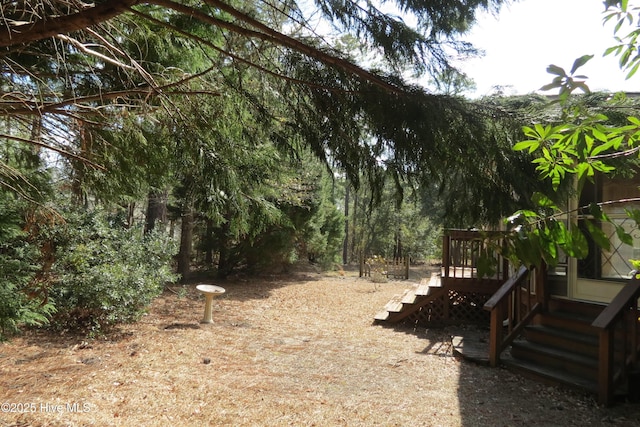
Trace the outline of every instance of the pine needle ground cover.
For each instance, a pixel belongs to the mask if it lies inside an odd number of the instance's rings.
[[[249,278],[218,282],[227,292],[213,303],[213,325],[200,324],[205,301],[193,285],[172,288],[155,300],[149,313],[141,321],[94,340],[32,331],[0,345],[0,426],[226,426],[566,426],[635,425],[640,417],[640,406],[623,404],[609,409],[599,408],[591,397],[535,383],[503,369],[492,369],[457,359],[452,353],[447,329],[427,330],[395,329],[372,325],[373,316],[391,297],[408,287],[407,281],[390,281],[379,285],[357,277],[357,271],[326,275],[311,271],[300,271],[290,274],[259,279]],[[410,281],[418,281],[431,272],[412,270]]]

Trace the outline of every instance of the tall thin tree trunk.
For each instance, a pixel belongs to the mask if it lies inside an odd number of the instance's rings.
[[[146,214],[144,234],[152,232],[156,226],[156,222],[160,222],[165,223],[167,216],[167,191],[151,190],[148,194],[148,202]]]
[[[135,202],[132,202],[128,204],[127,209],[127,228],[129,228],[133,227],[134,223],[135,209]]]
[[[214,222],[210,219],[206,219],[205,242],[205,265],[209,267],[213,266],[214,242]]]
[[[181,227],[180,248],[177,259],[177,266],[178,274],[180,274],[182,282],[186,282],[189,278],[190,274],[190,265],[192,250],[194,219],[193,208],[191,202],[186,202],[183,208],[181,219]]]
[[[88,207],[88,200],[83,188],[85,171],[84,172],[85,165],[80,161],[76,160],[72,160],[71,163],[73,171],[72,174],[72,183],[71,190],[76,203],[85,207]],[[78,142],[79,144],[79,157],[90,158],[89,151],[90,145],[90,135],[82,122],[76,120]]]
[[[343,265],[347,265],[349,262],[348,252],[349,242],[349,214],[350,192],[350,186],[347,181],[345,188],[345,204],[344,208],[345,222],[345,234],[343,244]]]
[[[230,273],[232,264],[230,258],[229,242],[229,238],[230,226],[229,221],[225,221],[221,226],[216,229],[217,239],[219,246],[218,274],[217,274],[218,278],[223,279]]]
[[[351,255],[351,259],[358,258],[362,255],[363,256],[367,256],[364,252],[364,248],[358,243],[357,228],[356,229],[358,218],[357,219],[358,209],[358,195],[357,190],[354,195],[354,199],[352,217],[352,232]],[[362,238],[360,236],[360,242],[362,242]],[[353,252],[356,251],[357,253]]]

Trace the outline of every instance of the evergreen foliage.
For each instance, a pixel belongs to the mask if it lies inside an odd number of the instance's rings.
[[[20,325],[42,325],[48,321],[48,316],[55,311],[54,306],[41,291],[37,278],[42,266],[41,254],[38,246],[24,229],[25,225],[23,215],[25,211],[24,202],[15,199],[13,195],[5,191],[0,191],[0,275],[2,279],[0,283],[0,340],[4,339],[11,334],[17,332]]]
[[[426,192],[423,188],[411,189],[406,183],[402,185],[402,191],[405,195],[403,202],[399,204],[396,197],[397,191],[392,181],[387,181],[384,186],[380,203],[373,208],[370,203],[371,192],[364,188],[357,191],[354,199],[351,217],[351,225],[353,237],[351,258],[356,261],[363,255],[368,258],[373,255],[391,259],[395,257],[409,257],[413,260],[421,261],[438,257],[441,244],[440,239],[442,228],[442,223],[438,214],[433,211],[426,213],[432,206],[434,200],[424,197]]]
[[[182,228],[178,265],[186,280],[195,245],[207,253],[208,264],[218,255],[218,273],[223,277],[239,267],[264,268],[265,264],[287,264],[306,255],[327,266],[336,260],[345,223],[333,194],[332,170],[344,171],[350,184],[363,193],[358,211],[363,214],[382,201],[389,214],[366,218],[383,231],[390,218],[411,217],[382,232],[364,243],[386,251],[399,243],[416,257],[428,252],[435,226],[421,222],[412,205],[397,206],[413,190],[426,187],[445,197],[447,225],[491,223],[515,206],[522,207],[534,183],[527,181],[528,154],[511,152],[519,122],[491,104],[473,103],[451,96],[437,96],[402,81],[405,69],[456,79],[457,73],[449,61],[449,53],[474,54],[473,47],[459,38],[474,21],[477,9],[497,10],[504,0],[441,0],[434,2],[396,1],[396,11],[383,11],[373,4],[317,0],[316,7],[325,21],[352,38],[347,50],[331,34],[317,35],[311,9],[295,2],[285,3],[207,0],[202,3],[128,0],[79,5],[53,0],[35,4],[9,3],[2,6],[3,31],[11,37],[0,37],[0,85],[7,96],[0,99],[0,114],[9,118],[3,141],[49,148],[55,155],[33,154],[36,160],[47,159],[63,184],[57,189],[87,211],[86,216],[47,197],[51,177],[30,173],[28,177],[46,201],[65,214],[67,222],[37,232],[40,247],[55,241],[55,280],[45,293],[58,309],[55,322],[65,328],[76,321],[97,328],[135,319],[171,275],[165,270],[171,250],[159,251],[158,245],[172,245],[155,235],[140,237],[134,209],[147,195],[170,194],[172,217]],[[108,217],[116,205],[126,210],[126,220]],[[12,184],[11,193],[36,200],[31,193]],[[307,149],[324,162],[324,170],[307,158]],[[422,236],[412,241],[406,230],[421,230]],[[358,49],[368,61],[357,61],[350,55]],[[9,184],[10,162],[2,172]],[[36,256],[33,271],[40,269]]]
[[[98,334],[114,324],[137,320],[145,311],[153,298],[160,294],[166,284],[175,281],[176,277],[171,271],[170,262],[176,251],[176,245],[167,236],[156,233],[142,235],[141,227],[126,228],[123,218],[118,215],[107,217],[101,211],[85,212],[73,210],[65,213],[66,224],[49,230],[56,249],[54,269],[55,280],[49,294],[58,310],[52,321],[56,327],[86,330]]]
[[[0,278],[0,340],[15,332],[22,325],[40,325],[46,323],[49,315],[54,311],[54,307],[47,298],[47,271],[46,254],[41,251],[41,242],[38,236],[40,223],[48,220],[49,214],[43,204],[51,194],[50,175],[37,153],[27,146],[5,141],[0,154],[1,175],[0,186]]]

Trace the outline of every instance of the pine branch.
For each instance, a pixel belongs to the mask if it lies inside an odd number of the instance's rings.
[[[21,23],[13,24],[5,19],[8,31],[0,36],[0,47],[13,47],[30,43],[40,40],[55,36],[59,34],[67,34],[76,31],[82,31],[87,28],[108,20],[120,15],[130,7],[140,2],[140,0],[108,0],[75,13],[67,15],[53,16],[47,16],[30,23]]]
[[[70,152],[32,139],[28,139],[6,134],[0,134],[0,138],[3,138],[33,145],[48,149],[58,153],[66,157],[75,159],[80,161],[97,169],[102,170],[106,170],[104,167],[76,154]]]

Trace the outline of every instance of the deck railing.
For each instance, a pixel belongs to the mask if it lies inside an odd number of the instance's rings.
[[[638,308],[638,300],[640,296],[640,279],[634,277],[629,283],[625,285],[612,301],[593,322],[592,326],[599,329],[599,355],[598,378],[598,403],[607,405],[612,403],[616,386],[619,380],[627,378],[629,368],[637,364],[640,350],[638,337],[640,312]]]
[[[542,303],[537,300],[534,287],[530,278],[530,270],[522,266],[515,275],[508,279],[492,297],[485,303],[484,309],[491,312],[489,347],[489,362],[492,367],[496,367],[499,363],[502,351],[513,342],[523,329],[543,307]]]
[[[487,279],[506,280],[508,276],[508,264],[506,260],[490,248],[489,239],[494,244],[501,242],[501,232],[489,232],[473,230],[458,230],[450,229],[445,231],[443,238],[443,269],[442,278],[465,279]],[[478,264],[482,257],[489,255],[494,258],[495,273],[490,277],[479,277]]]

